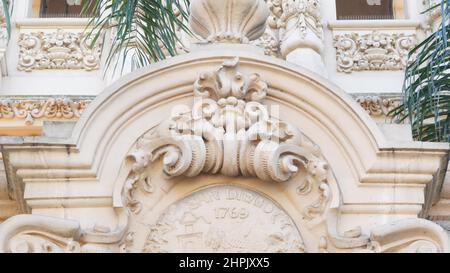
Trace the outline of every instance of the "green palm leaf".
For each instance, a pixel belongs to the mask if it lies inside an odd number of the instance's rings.
[[[170,56],[176,55],[176,46],[178,42],[177,29],[190,33],[186,24],[188,15],[184,7],[189,7],[189,0],[92,0],[86,2],[83,8],[83,13],[97,14],[90,21],[88,27],[89,28],[88,37],[92,39],[92,44],[95,44],[102,34],[104,30],[114,28],[115,36],[112,42],[112,46],[108,55],[106,63],[107,68],[114,63],[114,71],[120,63],[123,69],[125,61],[131,53],[134,67],[143,67],[155,62],[165,59],[167,54]]]
[[[450,36],[450,27],[449,23],[450,15],[450,0],[442,0],[440,4],[431,7],[425,12],[429,12],[434,9],[441,9],[442,17],[442,23],[436,32],[422,42],[413,50],[409,53],[409,63],[406,69],[403,89],[404,97],[403,103],[397,108],[393,110],[390,114],[397,117],[401,121],[408,119],[411,124],[414,138],[421,141],[446,142],[450,142],[450,44],[448,43]]]

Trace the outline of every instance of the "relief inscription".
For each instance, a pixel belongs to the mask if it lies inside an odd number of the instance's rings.
[[[270,199],[254,191],[234,186],[216,186],[199,191],[183,199],[172,205],[164,212],[156,223],[150,229],[143,252],[208,252],[231,253],[271,252],[304,252],[305,250],[301,236],[296,226],[290,217]]]

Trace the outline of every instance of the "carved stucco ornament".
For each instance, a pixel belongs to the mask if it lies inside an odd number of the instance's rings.
[[[34,215],[17,215],[0,224],[0,253],[78,253],[107,252],[129,252],[135,242],[135,233],[131,231],[127,232],[128,228],[125,217],[116,232],[108,229],[95,228],[91,230],[83,230],[77,221],[51,217]],[[361,236],[361,230],[357,229],[346,232],[341,236],[330,234],[318,237],[319,242],[317,252],[325,253],[330,252],[403,253],[450,253],[450,241],[448,236],[442,228],[432,222],[422,219],[404,219],[374,228],[371,232],[370,238]],[[157,252],[162,249],[154,249],[160,245],[164,245],[166,240],[164,235],[174,228],[158,223],[158,225],[150,227],[151,232],[145,241],[144,251]],[[292,240],[279,242],[280,237],[277,233],[270,237],[276,242],[268,245],[273,247],[270,252],[277,251],[292,251],[286,243],[291,243],[290,247],[296,247],[295,252],[308,252],[302,242]],[[219,240],[223,243],[222,238],[213,236],[209,242],[215,246]],[[166,214],[162,214],[162,219],[167,220]]]
[[[268,8],[263,0],[192,0],[190,8],[190,24],[194,32],[209,42],[220,43],[247,43],[258,38],[264,33],[266,20],[269,15]]]
[[[256,74],[249,74],[239,71],[239,59],[227,60],[217,71],[202,73],[194,85],[195,100],[192,108],[170,118],[141,137],[126,160],[123,176],[118,176],[125,203],[116,207],[118,225],[115,229],[97,224],[89,229],[81,228],[78,222],[64,219],[32,215],[14,216],[0,225],[0,252],[132,252],[147,251],[152,252],[173,250],[165,241],[179,238],[172,233],[198,223],[208,239],[206,243],[215,251],[238,249],[242,251],[256,250],[301,252],[450,252],[449,238],[443,229],[431,222],[419,219],[401,220],[371,229],[366,233],[359,227],[343,231],[339,230],[339,204],[330,201],[336,191],[331,170],[320,153],[320,149],[294,127],[269,115],[263,104],[269,86]],[[176,183],[183,183],[183,178],[203,175],[221,174],[225,176],[252,176],[269,182],[261,182],[261,187],[287,185],[298,201],[296,210],[301,219],[290,220],[294,216],[275,208],[274,202],[255,191],[232,185],[213,186],[193,194],[188,194],[183,201],[158,207],[163,197],[171,191]],[[251,241],[233,239],[242,238],[242,233],[224,233],[221,225],[212,226],[203,216],[211,216],[211,204],[219,205],[213,216],[217,225],[225,217],[244,219],[237,222],[249,232],[253,231]],[[275,215],[279,222],[275,225],[249,225],[257,220],[263,223]],[[232,208],[223,207],[222,200],[216,193],[223,195]],[[233,229],[235,222],[226,221],[226,231]],[[196,234],[187,229],[184,233],[189,233],[187,245]],[[198,203],[206,197],[210,198],[211,202]],[[238,191],[243,198],[235,198]],[[289,232],[285,232],[286,224],[290,227]],[[259,238],[266,238],[264,245]]]
[[[368,246],[369,251],[380,253],[443,253],[441,252],[448,253],[450,250],[450,241],[449,237],[441,227],[430,221],[423,219],[408,219],[399,221],[394,224],[386,225],[374,228],[372,232]]]
[[[354,71],[379,70],[401,70],[406,67],[409,51],[415,47],[416,43],[416,35],[395,34],[382,33],[377,31],[370,32],[372,33],[362,35],[357,33],[338,35],[334,36],[334,45],[337,51],[337,70],[340,72],[350,73]]]
[[[19,38],[20,56],[19,54],[18,70],[23,71],[30,72],[34,70],[57,69],[80,69],[88,71],[98,70],[100,65],[100,59],[102,44],[101,38],[93,47],[90,47],[91,39],[85,39],[85,33],[77,33],[69,32],[59,29],[55,32],[45,33],[44,32],[24,33],[20,34]]]
[[[81,231],[79,223],[75,221],[70,221],[62,219],[28,215],[21,215],[9,219],[0,226],[0,253],[8,252],[17,253],[74,253],[82,251],[78,240],[80,239]]]
[[[307,173],[297,189],[299,195],[308,195],[315,186],[320,193],[316,201],[305,209],[304,216],[310,220],[324,212],[326,205],[332,197],[327,181],[329,170],[328,165],[321,157],[320,149],[307,138],[296,128],[290,124],[270,116],[269,112],[262,102],[267,93],[268,85],[256,74],[247,75],[239,71],[239,58],[227,61],[216,71],[201,74],[194,85],[194,104],[190,112],[178,114],[145,135],[137,142],[136,149],[126,159],[131,169],[125,188],[126,202],[133,212],[140,213],[141,203],[132,197],[137,184],[142,184],[146,189],[150,189],[147,166],[162,157],[163,173],[169,177],[195,177],[201,174],[220,174],[232,177],[242,176],[255,177],[265,181],[282,182],[290,181],[302,169]]]
[[[91,102],[92,100],[87,99],[75,100],[68,98],[31,99],[25,99],[27,100],[4,98],[6,99],[0,99],[0,120],[24,120],[26,125],[32,125],[35,120],[43,119],[48,120],[58,120],[71,121],[79,119],[84,111]]]

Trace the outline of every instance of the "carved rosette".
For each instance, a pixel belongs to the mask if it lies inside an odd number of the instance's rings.
[[[381,33],[377,31],[373,31],[372,33],[363,35],[357,33],[338,35],[334,36],[334,45],[337,51],[337,70],[340,72],[350,73],[354,71],[377,70],[403,70],[406,66],[409,51],[415,47],[416,43],[416,39],[415,35],[396,34],[391,34]]]
[[[298,195],[307,195],[313,191],[321,193],[316,201],[305,209],[305,219],[310,220],[324,212],[331,196],[327,180],[330,171],[327,164],[321,157],[320,149],[310,141],[295,127],[271,116],[266,108],[261,102],[266,97],[268,86],[257,74],[247,75],[239,72],[239,58],[226,61],[217,71],[202,73],[194,85],[194,104],[190,112],[176,115],[139,139],[136,150],[128,156],[127,161],[131,170],[125,188],[125,200],[131,210],[138,214],[141,208],[140,202],[134,199],[133,193],[138,184],[147,188],[151,185],[146,169],[150,163],[162,158],[163,170],[168,177],[193,177],[203,174],[220,174],[233,177],[242,176],[256,177],[264,181],[287,182],[296,176],[301,168],[306,175],[298,189]]]
[[[266,20],[268,16],[268,10],[263,0],[224,0],[220,1],[214,0],[192,0],[190,8],[190,24],[194,32],[209,42],[216,43],[247,43],[258,38],[264,33]]]
[[[85,39],[84,33],[77,33],[67,32],[59,28],[56,32],[46,33],[42,32],[34,33],[20,33],[19,40],[20,53],[19,57],[18,70],[23,71],[30,72],[34,70],[57,69],[80,69],[90,71],[99,69],[102,43],[101,39],[94,47],[90,48],[91,42],[89,39]]]

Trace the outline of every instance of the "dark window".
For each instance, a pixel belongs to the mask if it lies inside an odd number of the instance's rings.
[[[336,4],[337,20],[359,20],[382,19],[394,19],[394,0],[336,0]]]
[[[39,16],[42,18],[46,18],[77,17],[89,17],[93,14],[81,14],[83,7],[83,3],[90,0],[85,0],[78,2],[81,4],[76,4],[77,1],[57,0],[41,0],[41,3]],[[69,5],[68,2],[74,3]]]

